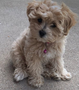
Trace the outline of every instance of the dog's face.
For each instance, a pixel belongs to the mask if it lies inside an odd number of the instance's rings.
[[[57,3],[50,0],[51,1],[47,1],[45,0],[44,2],[40,2],[34,1],[31,3],[30,2],[27,8],[27,13],[30,23],[30,27],[33,38],[35,38],[39,41],[46,42],[53,42],[59,40],[61,38],[62,38],[63,35],[67,35],[69,30],[75,23],[75,14],[64,4],[62,4],[61,8],[60,5],[59,7]]]

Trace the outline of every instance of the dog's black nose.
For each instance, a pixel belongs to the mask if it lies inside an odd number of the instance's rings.
[[[46,35],[46,32],[44,30],[40,30],[39,33],[39,34],[41,38]]]

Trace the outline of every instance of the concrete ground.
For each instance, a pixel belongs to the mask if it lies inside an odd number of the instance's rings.
[[[68,41],[66,47],[66,51],[64,57],[65,62],[65,66],[69,72],[70,71],[72,73],[73,77],[70,81],[57,81],[46,79],[44,85],[40,88],[34,88],[28,85],[27,83],[27,79],[24,80],[18,83],[15,83],[13,80],[13,76],[12,76],[14,69],[12,65],[12,62],[10,58],[10,51],[12,42],[19,36],[20,32],[22,32],[29,24],[26,14],[26,9],[27,3],[31,1],[32,0],[0,0],[0,90],[79,90],[79,21],[77,18],[77,23],[70,31],[69,38],[68,36]],[[60,2],[58,3],[64,2],[76,13],[79,15],[79,0],[54,0],[56,1]]]

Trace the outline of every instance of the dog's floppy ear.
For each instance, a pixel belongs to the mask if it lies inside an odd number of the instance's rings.
[[[71,11],[63,2],[62,5],[62,12],[64,16],[64,35],[67,35],[71,27],[75,25],[76,21],[75,19],[76,15],[76,14]]]
[[[36,17],[35,16],[35,13],[36,9],[38,6],[39,5],[37,1],[32,1],[34,2],[28,3],[27,10],[27,15],[29,19],[32,18]]]

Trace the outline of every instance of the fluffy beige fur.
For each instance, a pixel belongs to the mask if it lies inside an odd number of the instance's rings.
[[[14,79],[17,81],[23,80],[24,78],[28,77],[28,82],[29,84],[34,86],[39,87],[42,85],[43,85],[44,79],[43,81],[43,76],[48,77],[52,77],[58,80],[62,79],[63,80],[67,80],[71,79],[71,75],[69,72],[68,73],[64,67],[63,55],[65,51],[65,44],[67,35],[71,27],[76,24],[75,17],[75,13],[74,13],[64,4],[63,3],[60,7],[57,3],[50,0],[45,0],[41,2],[35,1],[34,1],[28,4],[27,11],[27,15],[29,19],[30,25],[30,26],[21,33],[20,37],[17,38],[16,41],[13,42],[12,47],[11,54],[13,61],[14,66],[15,68],[14,75]],[[40,37],[39,32],[40,30],[44,30],[46,33],[47,34],[43,37]],[[48,52],[44,53],[44,51],[45,50]]]

